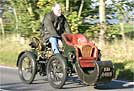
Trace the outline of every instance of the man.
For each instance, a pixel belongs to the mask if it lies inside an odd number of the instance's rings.
[[[59,4],[55,4],[52,8],[52,11],[46,14],[43,20],[42,29],[41,36],[43,37],[43,41],[44,40],[48,39],[51,44],[52,49],[54,54],[59,53],[58,45],[58,41],[60,38],[62,33],[66,32],[67,33],[71,33],[70,30],[69,24],[68,24],[66,19],[62,13],[61,15],[61,8]]]

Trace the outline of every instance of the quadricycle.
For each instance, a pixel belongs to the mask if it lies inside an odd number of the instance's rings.
[[[71,74],[75,73],[81,81],[87,85],[93,85],[110,82],[113,79],[114,75],[114,66],[112,62],[110,61],[102,61],[101,59],[101,55],[100,51],[93,42],[87,40],[87,39],[84,35],[80,34],[62,34],[62,35],[61,39],[63,44],[62,47],[59,48],[60,52],[61,53],[55,54],[53,53],[51,49],[51,44],[47,40],[44,44],[40,37],[33,37],[29,45],[30,45],[31,48],[29,50],[25,50],[20,53],[17,60],[18,73],[21,80],[25,83],[29,84],[33,82],[36,75],[38,73],[42,76],[47,76],[48,81],[50,85],[54,88],[58,88],[59,89],[63,87],[69,76],[73,76]]]

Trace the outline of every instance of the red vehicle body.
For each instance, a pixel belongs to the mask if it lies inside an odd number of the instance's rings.
[[[80,34],[72,34],[74,35],[70,34],[63,34],[62,36],[67,45],[70,46],[74,47],[76,51],[76,56],[78,61],[79,59],[80,67],[95,67],[94,61],[97,60],[98,56],[98,50],[96,46],[94,46],[96,45],[86,39],[85,36],[84,36]]]

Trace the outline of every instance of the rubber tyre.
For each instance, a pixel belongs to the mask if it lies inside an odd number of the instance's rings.
[[[36,59],[33,53],[29,51],[28,51],[21,55],[20,59],[19,57],[18,68],[18,73],[20,78],[24,83],[31,84],[33,81],[35,77],[37,70],[37,65],[36,67],[37,63],[36,65]],[[31,70],[30,68],[31,72],[30,71],[31,76],[28,78],[30,79],[25,79],[25,77],[23,73],[22,65],[23,65],[25,57],[26,58],[30,59],[29,60],[30,65],[31,63],[31,68],[30,66]]]
[[[66,60],[61,54],[57,54],[53,56],[52,56],[48,62],[46,72],[47,70],[47,76],[49,84],[54,88],[60,89],[61,88],[62,88],[65,83],[65,82],[67,78],[67,69]],[[63,72],[60,74],[62,74],[61,77],[59,75],[56,79],[57,73],[59,74],[60,72],[59,71]],[[57,79],[58,77],[58,81]]]

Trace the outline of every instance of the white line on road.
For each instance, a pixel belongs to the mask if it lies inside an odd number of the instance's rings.
[[[134,87],[134,82],[129,82],[125,84],[122,85],[125,87],[127,87],[133,85]]]
[[[127,83],[128,83],[128,81],[116,80],[112,80],[115,82]]]
[[[8,90],[0,89],[0,91],[11,91],[9,90]]]
[[[0,68],[4,68],[11,69],[17,69],[17,67],[12,67],[4,66],[0,66]]]
[[[132,85],[134,86],[134,82],[131,82],[119,80],[113,80],[111,81],[117,82],[124,83],[123,86],[126,87]]]

